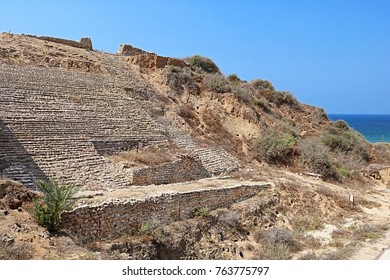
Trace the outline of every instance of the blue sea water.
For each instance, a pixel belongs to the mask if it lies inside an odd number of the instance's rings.
[[[328,114],[329,118],[333,121],[338,120],[343,120],[348,123],[348,125],[354,129],[359,132],[365,137],[367,141],[372,143],[379,142],[390,142],[390,115],[374,115],[352,114]]]

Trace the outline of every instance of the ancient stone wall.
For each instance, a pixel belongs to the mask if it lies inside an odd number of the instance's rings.
[[[171,162],[162,164],[157,166],[144,168],[133,171],[133,184],[137,185],[164,184],[182,182],[196,180],[208,177],[211,175],[205,169],[202,164],[202,163],[198,157],[190,156],[187,155],[176,161]]]
[[[62,214],[62,224],[64,229],[68,230],[84,242],[88,242],[101,239],[114,238],[129,234],[135,234],[142,224],[159,222],[162,225],[185,219],[191,218],[195,208],[202,206],[207,207],[211,210],[230,206],[233,203],[239,202],[254,196],[263,188],[269,187],[269,184],[255,184],[253,185],[243,185],[231,187],[172,194],[166,194],[139,201],[108,202],[95,206],[84,206]]]
[[[81,38],[79,42],[71,40],[64,39],[52,37],[44,36],[38,36],[40,37],[35,37],[37,38],[48,41],[65,45],[72,46],[70,47],[82,48],[88,50],[93,50],[92,46],[92,42],[90,38]]]

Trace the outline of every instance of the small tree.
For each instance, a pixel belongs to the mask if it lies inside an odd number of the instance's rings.
[[[38,223],[46,227],[49,232],[58,231],[61,225],[61,220],[60,216],[63,211],[70,210],[74,205],[76,200],[75,195],[79,189],[73,185],[60,185],[53,181],[46,181],[40,180],[35,183],[39,191],[43,192],[43,198],[35,200],[34,205],[34,213],[38,221]]]

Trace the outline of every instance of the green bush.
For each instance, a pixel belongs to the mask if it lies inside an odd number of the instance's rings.
[[[200,207],[196,207],[192,212],[192,216],[195,217],[207,217],[209,215],[210,211],[208,207],[202,206],[198,206]]]
[[[211,59],[198,55],[193,55],[195,56],[188,57],[184,59],[192,68],[199,68],[203,70],[204,72],[209,73],[216,73],[220,72],[219,68],[218,67]]]
[[[222,75],[218,74],[210,74],[205,77],[205,84],[208,89],[217,93],[225,93],[231,91],[231,88],[229,84],[226,79]]]
[[[348,154],[351,158],[351,160],[358,161],[362,161],[367,162],[369,159],[369,146],[363,137],[359,133],[352,129],[350,129],[344,121],[338,121],[328,126],[327,130],[322,139],[323,143],[330,148],[333,152]]]
[[[337,173],[342,176],[345,177],[349,177],[351,176],[351,172],[346,168],[345,167],[341,167],[337,169]]]
[[[296,137],[289,135],[280,135],[270,131],[264,133],[264,136],[259,139],[255,145],[255,149],[257,157],[269,163],[275,164],[284,163],[289,163],[291,159],[293,152],[293,147],[296,142]]]
[[[61,226],[61,220],[60,216],[63,211],[70,210],[74,206],[75,202],[75,195],[79,189],[72,185],[60,185],[53,181],[46,181],[38,180],[36,184],[37,189],[43,193],[43,198],[37,199],[34,202],[34,213],[38,221],[38,223],[46,227],[49,232],[51,232],[59,230]]]

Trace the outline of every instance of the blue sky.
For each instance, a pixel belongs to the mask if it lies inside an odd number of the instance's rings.
[[[390,114],[390,0],[325,0],[321,1],[309,0],[224,0],[196,0],[84,1],[14,1],[3,1],[0,13],[0,32],[21,33],[75,39],[85,36],[92,38],[94,48],[114,53],[118,50],[120,44],[125,43],[162,55],[180,58],[196,54],[207,56],[216,62],[224,74],[235,74],[248,81],[258,78],[270,80],[278,90],[289,90],[302,102],[324,108],[329,113],[353,113]]]

